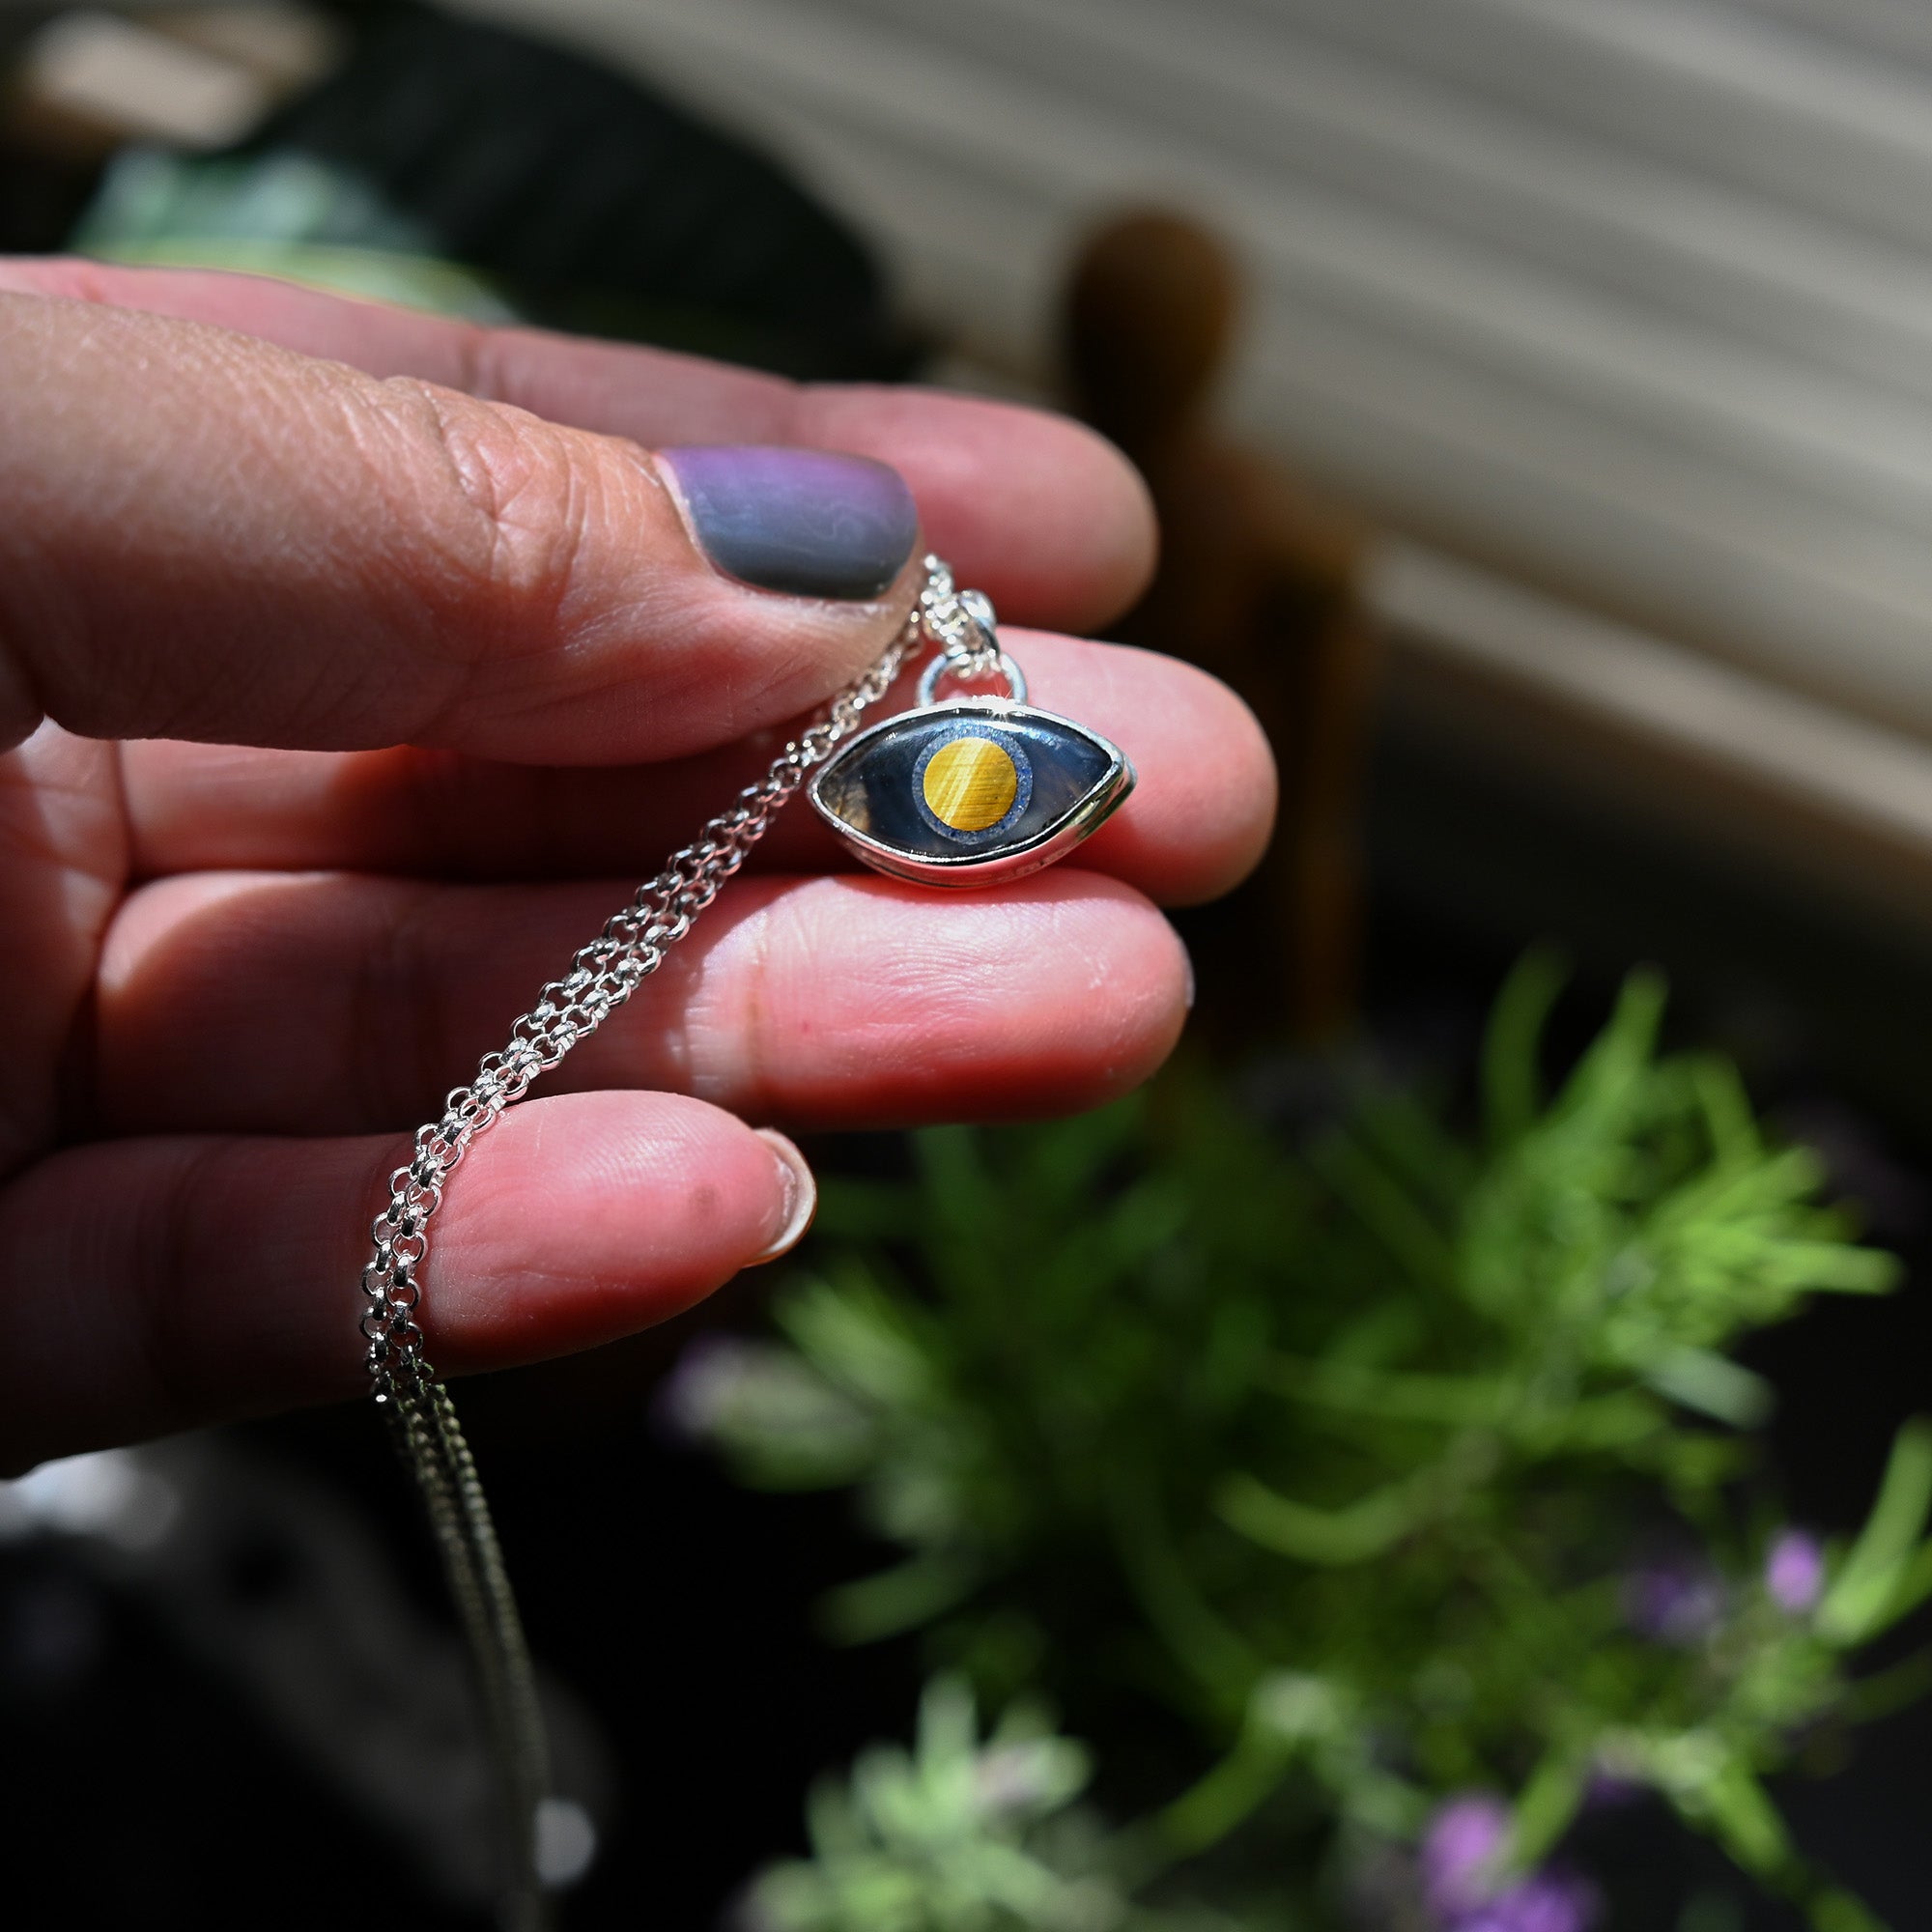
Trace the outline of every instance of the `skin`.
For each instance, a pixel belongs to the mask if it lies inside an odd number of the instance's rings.
[[[632,888],[767,761],[794,722],[875,657],[910,609],[918,564],[875,603],[775,597],[724,580],[695,548],[650,450],[683,442],[788,442],[853,451],[896,466],[916,494],[928,544],[996,601],[1039,702],[1127,745],[1142,778],[1130,804],[1066,865],[1005,889],[945,896],[853,871],[809,810],[798,807],[638,1000],[499,1123],[452,1182],[424,1281],[430,1357],[448,1373],[505,1366],[608,1341],[676,1314],[793,1233],[796,1180],[753,1122],[812,1127],[1037,1114],[1094,1106],[1148,1076],[1178,1037],[1190,986],[1184,954],[1157,907],[1212,897],[1253,866],[1270,829],[1273,771],[1254,720],[1224,687],[1175,661],[1054,634],[1101,627],[1147,581],[1154,535],[1140,483],[1110,445],[1065,420],[922,390],[794,385],[666,354],[451,323],[237,276],[0,262],[0,992],[11,1019],[8,1079],[0,1085],[0,1468],[207,1421],[356,1394],[365,1230],[411,1131]]]

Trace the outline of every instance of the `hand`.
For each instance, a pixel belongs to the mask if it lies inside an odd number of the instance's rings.
[[[12,1045],[0,1096],[0,1465],[357,1391],[365,1235],[408,1135],[641,879],[764,766],[793,722],[877,657],[909,611],[928,544],[1012,620],[1087,629],[1119,611],[1145,581],[1154,537],[1138,480],[1110,447],[1072,424],[996,404],[895,388],[805,387],[665,354],[466,326],[238,277],[0,262],[0,949]],[[1174,1044],[1188,995],[1185,954],[1155,906],[1212,896],[1253,865],[1272,814],[1272,767],[1254,721],[1224,687],[1175,661],[1056,636],[1007,632],[1040,701],[1128,747],[1142,779],[1132,802],[1066,865],[1008,888],[946,896],[850,871],[802,804],[633,1003],[498,1125],[453,1179],[424,1276],[429,1356],[443,1373],[507,1365],[591,1345],[659,1321],[797,1236],[811,1187],[795,1149],[739,1119],[820,1126],[1038,1113],[1094,1106],[1145,1077]],[[911,487],[923,535],[884,471],[833,466],[846,515],[829,530],[752,478],[763,524],[708,522],[674,445],[807,444],[891,464]]]

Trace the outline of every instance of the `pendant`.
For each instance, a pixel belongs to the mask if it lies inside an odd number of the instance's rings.
[[[1136,781],[1133,767],[1122,751],[1084,725],[1028,704],[1026,677],[998,642],[993,608],[978,591],[955,592],[943,563],[928,557],[928,582],[915,619],[920,635],[940,646],[921,678],[918,707],[857,735],[818,771],[809,789],[811,805],[856,857],[882,873],[928,886],[971,888],[1010,881],[1050,866],[1089,836],[1124,801]],[[1006,695],[938,698],[942,681],[980,682],[1004,680]]]

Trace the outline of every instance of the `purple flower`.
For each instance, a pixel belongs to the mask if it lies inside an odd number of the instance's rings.
[[[1559,1869],[1544,1868],[1504,1884],[1498,1869],[1511,1831],[1511,1811],[1501,1799],[1487,1793],[1468,1793],[1449,1801],[1436,1812],[1425,1835],[1419,1854],[1419,1872],[1427,1913],[1438,1932],[1588,1932],[1598,1918],[1599,1901],[1591,1887]]]
[[[1427,1908],[1439,1922],[1453,1924],[1495,1896],[1495,1866],[1506,1845],[1511,1826],[1510,1810],[1501,1799],[1487,1793],[1469,1793],[1450,1800],[1436,1812],[1428,1829],[1420,1852],[1420,1873]]]
[[[1823,1552],[1816,1539],[1800,1530],[1788,1528],[1777,1533],[1767,1549],[1763,1577],[1768,1593],[1779,1606],[1796,1617],[1814,1608],[1823,1591],[1825,1569]]]
[[[1452,1921],[1451,1932],[1588,1932],[1597,1921],[1600,1902],[1594,1889],[1582,1881],[1563,1873],[1544,1870],[1524,1878],[1471,1914]]]
[[[1692,1645],[1711,1634],[1723,1616],[1724,1599],[1720,1578],[1698,1559],[1655,1562],[1627,1575],[1623,1587],[1623,1605],[1626,1618],[1634,1633],[1656,1641],[1677,1645]]]

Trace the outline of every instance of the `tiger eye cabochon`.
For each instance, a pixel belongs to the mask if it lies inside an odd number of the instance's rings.
[[[958,832],[983,831],[1004,819],[1015,802],[1019,787],[1019,771],[1011,754],[992,739],[981,736],[960,736],[939,743],[923,760],[920,786],[928,810],[947,828]]]
[[[1121,753],[1081,726],[1022,706],[961,704],[919,711],[887,722],[849,746],[821,772],[810,792],[814,806],[867,862],[894,869],[886,861],[895,856],[965,872],[1045,841],[1098,803],[1087,830],[1125,795],[1133,776]]]

